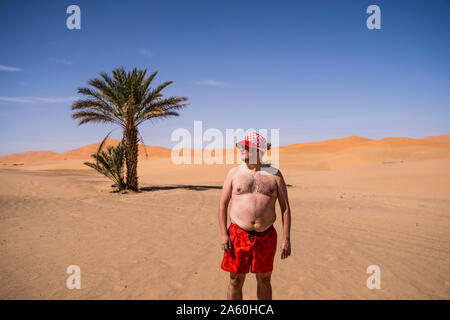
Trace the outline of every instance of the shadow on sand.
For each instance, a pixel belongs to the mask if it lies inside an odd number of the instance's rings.
[[[138,193],[143,192],[150,192],[164,190],[182,189],[199,191],[203,191],[213,189],[222,189],[222,186],[204,185],[168,185],[164,186],[151,186],[143,187],[139,188],[139,189]],[[128,193],[128,191],[121,191],[119,191],[115,190],[110,192],[114,193]],[[112,187],[116,187],[118,186],[114,184],[110,186]],[[287,187],[292,187],[292,185],[288,184],[287,183]]]
[[[153,186],[143,187],[139,188],[139,191],[144,191],[142,192],[149,191],[169,190],[176,189],[185,189],[189,190],[202,191],[212,189],[222,189],[222,186],[202,185],[170,185],[168,186]]]

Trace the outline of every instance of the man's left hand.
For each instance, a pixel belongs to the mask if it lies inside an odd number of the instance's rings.
[[[281,246],[281,259],[285,259],[291,255],[291,247],[290,240],[288,239],[284,239]]]

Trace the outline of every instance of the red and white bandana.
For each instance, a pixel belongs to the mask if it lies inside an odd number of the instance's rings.
[[[244,145],[255,147],[261,150],[266,150],[267,146],[266,139],[261,135],[255,132],[250,132],[245,136],[244,140],[237,142],[237,145],[243,144]]]

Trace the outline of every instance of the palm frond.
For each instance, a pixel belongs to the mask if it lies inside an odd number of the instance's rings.
[[[120,191],[125,188],[124,175],[124,152],[123,141],[119,142],[115,147],[111,146],[107,147],[107,152],[101,150],[107,138],[108,134],[105,138],[100,144],[97,153],[90,155],[97,161],[94,163],[88,162],[84,162],[84,164],[94,169],[100,173],[104,175],[116,183]]]
[[[76,113],[72,114],[72,118],[75,119],[82,119],[77,123],[80,125],[90,122],[97,122],[108,123],[115,122],[115,120],[107,115],[95,112],[94,112],[81,111]]]

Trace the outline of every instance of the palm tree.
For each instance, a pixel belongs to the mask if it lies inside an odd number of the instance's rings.
[[[123,171],[124,163],[124,152],[123,141],[120,141],[115,147],[111,146],[107,147],[107,152],[102,151],[103,146],[108,136],[108,134],[100,144],[96,153],[90,156],[97,161],[94,163],[88,162],[84,162],[84,164],[92,168],[114,181],[119,191],[120,191],[126,188]]]
[[[182,102],[187,101],[187,97],[173,97],[163,98],[162,90],[173,82],[167,81],[153,88],[150,87],[152,81],[158,73],[156,71],[146,78],[147,69],[142,70],[135,68],[130,72],[126,72],[122,67],[112,70],[112,77],[105,73],[100,73],[101,78],[93,78],[87,83],[94,88],[79,88],[78,93],[86,96],[86,98],[77,100],[72,106],[72,110],[77,110],[72,116],[73,119],[80,119],[78,125],[90,122],[112,123],[120,126],[123,130],[123,136],[126,167],[126,187],[131,190],[138,191],[138,179],[137,172],[139,136],[143,143],[142,137],[139,132],[138,126],[147,120],[153,120],[157,118],[167,118],[173,116],[179,116],[178,110],[188,105]]]

